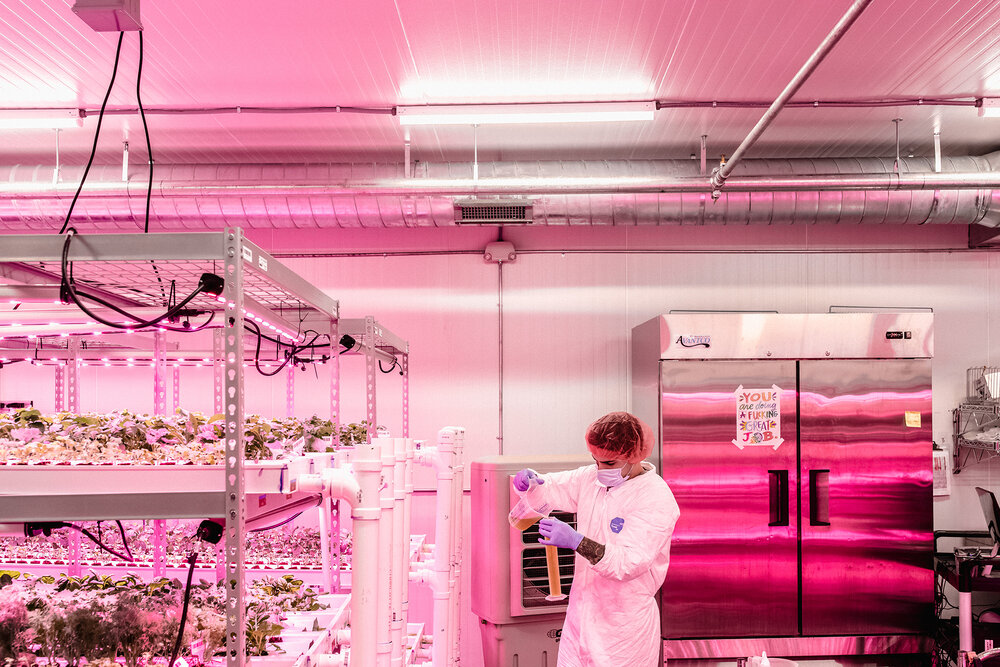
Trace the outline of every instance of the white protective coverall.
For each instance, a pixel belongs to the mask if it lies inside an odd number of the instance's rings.
[[[680,513],[672,492],[650,463],[642,462],[646,472],[611,489],[598,482],[596,465],[542,475],[545,498],[554,509],[577,513],[577,531],[606,547],[604,557],[595,565],[577,553],[575,560],[575,573],[559,647],[557,667],[655,667],[660,661],[660,618],[655,596],[668,570],[670,540]]]

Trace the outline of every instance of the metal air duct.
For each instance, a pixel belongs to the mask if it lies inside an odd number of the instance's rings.
[[[941,173],[934,172],[931,158],[902,159],[896,172],[892,159],[870,158],[745,160],[736,167],[718,201],[711,201],[712,186],[692,160],[606,161],[531,161],[479,163],[479,178],[474,180],[472,162],[419,163],[414,178],[405,178],[405,164],[181,164],[156,166],[150,217],[157,229],[200,229],[234,225],[253,228],[316,227],[442,227],[456,224],[455,198],[502,196],[530,197],[534,225],[954,224],[1000,226],[1000,207],[992,203],[993,189],[1000,189],[1000,152],[984,156],[944,158]],[[83,168],[62,167],[63,181],[54,185],[52,166],[0,166],[0,231],[59,229]],[[146,172],[136,168],[124,183],[119,166],[93,167],[72,216],[95,231],[141,227],[145,208]]]

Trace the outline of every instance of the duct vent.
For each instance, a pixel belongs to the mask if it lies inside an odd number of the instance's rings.
[[[521,199],[511,199],[501,200],[455,200],[455,221],[457,225],[472,224],[532,224],[533,207],[530,201]]]

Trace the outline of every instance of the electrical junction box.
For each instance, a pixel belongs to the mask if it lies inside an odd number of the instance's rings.
[[[140,0],[75,0],[71,10],[95,31],[109,31],[113,32],[128,31],[137,31],[142,29],[140,18]]]
[[[494,242],[487,244],[484,254],[485,262],[498,263],[509,262],[514,261],[516,254],[515,249],[513,244],[509,242]]]

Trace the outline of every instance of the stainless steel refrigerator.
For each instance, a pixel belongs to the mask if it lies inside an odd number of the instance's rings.
[[[892,637],[925,633],[933,616],[931,370],[933,317],[930,313],[740,314],[690,313],[663,315],[633,329],[633,407],[659,430],[658,467],[682,510],[672,543],[670,567],[660,598],[664,639],[710,641],[675,642],[675,657],[747,656],[757,643],[719,641],[726,638],[789,638],[764,644],[793,655],[909,651]],[[831,646],[830,637],[881,636],[873,645],[846,640]]]

